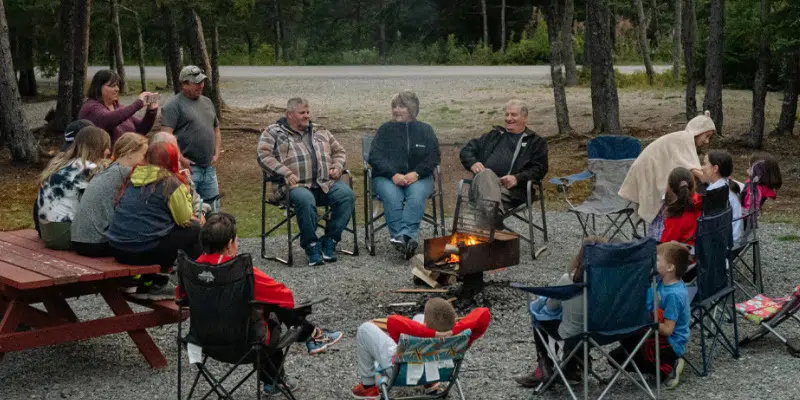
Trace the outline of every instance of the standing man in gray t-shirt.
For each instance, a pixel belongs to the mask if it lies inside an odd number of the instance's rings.
[[[216,164],[220,156],[221,144],[221,133],[218,120],[214,106],[210,99],[202,95],[204,82],[207,77],[198,66],[187,66],[180,71],[181,92],[162,108],[162,131],[172,133],[176,136],[181,152],[181,163],[182,167],[191,169],[191,176],[198,194],[204,201],[216,198],[219,194],[218,182],[216,172]]]

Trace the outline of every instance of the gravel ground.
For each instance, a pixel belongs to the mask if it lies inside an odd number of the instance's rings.
[[[290,286],[300,300],[327,295],[331,300],[317,307],[311,319],[322,326],[344,331],[345,338],[326,354],[311,357],[305,354],[305,346],[295,345],[287,363],[287,370],[303,386],[297,398],[337,399],[349,397],[349,390],[355,382],[354,337],[357,326],[365,320],[390,314],[385,305],[393,302],[424,301],[422,295],[389,293],[394,289],[413,286],[408,265],[389,248],[386,238],[381,237],[376,256],[371,258],[363,249],[360,257],[341,256],[338,263],[319,268],[299,266],[289,268],[255,258],[259,268]],[[177,348],[174,344],[177,326],[173,325],[149,330],[170,362],[163,370],[150,370],[126,334],[121,334],[79,342],[8,354],[0,365],[0,399],[144,399],[175,398]],[[516,387],[510,376],[528,371],[535,357],[524,293],[507,287],[510,282],[545,284],[555,281],[569,262],[580,241],[579,229],[573,217],[564,213],[550,212],[548,216],[551,232],[548,250],[535,262],[524,256],[520,265],[486,275],[487,286],[476,302],[491,308],[493,319],[489,332],[471,348],[461,377],[466,396],[473,399],[531,398],[531,391]],[[797,374],[798,360],[790,356],[775,338],[768,337],[742,350],[742,357],[737,361],[718,351],[710,377],[700,378],[687,371],[680,387],[674,392],[665,393],[664,398],[745,399],[798,399]],[[761,232],[766,290],[770,294],[787,294],[800,279],[796,266],[800,251],[796,242],[777,240],[788,235],[800,235],[800,229],[787,225],[763,224]],[[81,319],[111,314],[99,297],[87,297],[70,301]],[[625,384],[612,390],[610,398],[627,399],[643,398],[631,384]],[[259,254],[258,239],[242,239],[241,251]],[[565,398],[566,390],[558,387],[541,397],[547,399]],[[800,329],[787,323],[783,330],[791,337],[800,337]],[[284,249],[282,238],[271,238],[268,244],[270,249]],[[741,333],[752,331],[752,325],[742,322]],[[304,258],[299,250],[294,253],[300,266]],[[592,392],[599,394],[598,385],[592,381]],[[690,354],[697,354],[697,347],[689,346]],[[340,246],[352,245],[347,238]],[[397,311],[411,314],[411,309]],[[598,362],[598,368],[608,367]]]

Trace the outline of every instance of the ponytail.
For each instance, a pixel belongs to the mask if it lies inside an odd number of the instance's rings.
[[[666,217],[680,217],[684,212],[693,210],[695,206],[692,197],[694,190],[694,180],[690,171],[686,168],[678,167],[671,172],[668,178],[668,185],[669,189],[665,197],[666,206],[665,211]]]

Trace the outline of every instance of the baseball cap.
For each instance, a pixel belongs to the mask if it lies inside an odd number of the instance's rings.
[[[180,73],[179,78],[180,82],[184,82],[199,83],[206,79],[207,77],[199,67],[192,65],[183,68]]]
[[[71,121],[66,127],[64,133],[64,143],[61,149],[62,152],[67,150],[67,149],[73,142],[75,137],[80,130],[88,126],[95,126],[91,121],[84,119]]]

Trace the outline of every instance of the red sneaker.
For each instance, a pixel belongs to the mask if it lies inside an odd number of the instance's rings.
[[[361,382],[352,389],[352,394],[353,398],[358,399],[377,400],[380,398],[380,394],[379,390],[377,386],[365,387]]]

